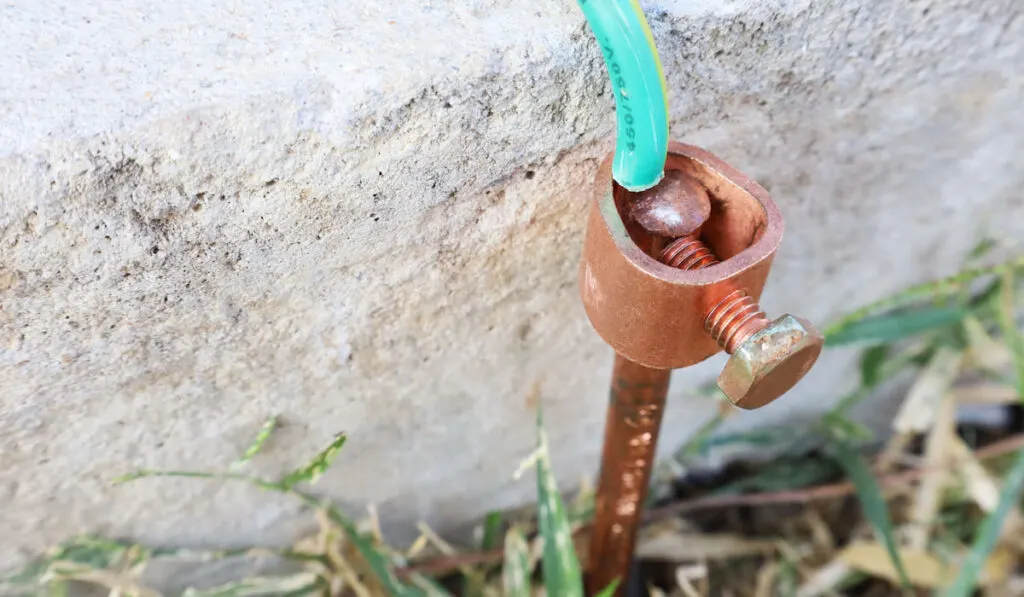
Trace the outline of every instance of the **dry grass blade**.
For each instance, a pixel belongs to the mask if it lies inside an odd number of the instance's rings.
[[[755,540],[728,534],[713,534],[689,533],[672,530],[655,533],[641,538],[636,549],[636,556],[641,559],[680,562],[707,560],[718,560],[755,555],[767,554],[775,551],[778,543],[772,540]]]
[[[111,590],[140,597],[161,597],[160,593],[143,585],[131,574],[115,570],[96,569],[91,566],[75,562],[57,561],[52,564],[40,580],[40,584],[44,585],[58,581],[74,581],[101,586]]]
[[[966,359],[971,367],[992,372],[1000,372],[1012,365],[1013,361],[1012,353],[1006,345],[996,340],[987,332],[983,323],[976,316],[968,316],[963,323],[965,335],[968,345]]]
[[[426,538],[429,544],[446,556],[457,556],[458,552],[454,547],[444,540],[430,527],[423,521],[417,523],[417,527],[422,537]],[[464,565],[459,568],[461,573],[465,578],[469,587],[475,591],[479,587],[483,585],[483,572],[469,565]]]
[[[457,550],[447,542],[442,539],[429,525],[422,521],[417,523],[417,527],[422,537],[425,537],[429,544],[434,546],[440,552],[446,555],[451,556],[457,554]]]
[[[678,586],[686,597],[701,597],[701,594],[693,584],[692,575],[689,568],[685,567],[677,567],[675,577]],[[706,577],[707,573],[706,568],[703,568],[703,573],[702,577]]]
[[[318,587],[318,579],[316,574],[307,572],[281,577],[254,577],[212,588],[200,590],[188,589],[183,593],[181,597],[317,597],[323,593]]]
[[[952,580],[956,569],[930,552],[922,550],[904,549],[899,552],[908,581],[916,587],[934,589],[944,587]],[[885,547],[875,542],[854,543],[840,552],[839,559],[850,568],[897,584],[901,582],[901,575],[894,567]],[[990,566],[981,576],[982,583],[987,584],[999,575],[999,570]]]
[[[960,371],[962,362],[962,354],[946,347],[941,347],[933,354],[926,367],[915,381],[903,402],[893,422],[894,434],[880,457],[878,467],[882,471],[889,470],[900,458],[914,435],[926,432],[933,426],[938,407]]]
[[[383,542],[383,534],[381,529],[380,518],[376,505],[372,502],[369,502],[366,507],[368,517],[366,523],[368,529],[374,539],[379,542]]]
[[[710,595],[707,583],[709,572],[707,566],[701,563],[684,566],[676,566],[673,573],[674,587],[670,594],[658,587],[648,584],[647,589],[650,597],[660,596],[665,597],[698,597]]]
[[[954,437],[949,446],[949,451],[952,467],[958,474],[961,479],[968,494],[981,510],[987,513],[995,509],[998,503],[999,495],[999,485],[985,469],[966,444],[958,437]]]
[[[959,405],[1007,405],[1020,402],[1020,397],[1015,389],[1004,384],[990,383],[980,383],[971,385],[953,388],[950,392]]]
[[[354,593],[356,597],[373,597],[371,589],[361,580],[355,564],[350,562],[350,556],[354,549],[346,545],[344,539],[344,530],[332,521],[328,512],[319,508],[316,513],[320,530],[316,542],[319,552],[324,555],[330,565],[330,569],[320,572],[321,576],[328,582],[332,594],[338,594],[345,588]]]
[[[428,593],[423,589],[400,582],[395,573],[395,565],[390,556],[376,546],[372,538],[360,533],[355,523],[346,517],[336,508],[329,506],[325,508],[331,520],[343,530],[347,539],[352,545],[374,577],[393,597],[421,597]]]
[[[406,559],[411,560],[421,555],[423,551],[429,544],[429,542],[427,538],[421,534],[417,538],[408,549],[405,554]]]
[[[959,440],[956,434],[955,403],[947,394],[937,408],[934,424],[927,436],[923,466],[928,471],[921,479],[915,494],[910,523],[906,536],[907,547],[914,550],[925,550],[930,538],[932,525],[940,506],[942,491],[947,484],[947,451],[950,444]]]
[[[797,589],[795,597],[817,597],[827,594],[848,577],[852,570],[850,566],[839,557],[815,571],[808,580]]]
[[[811,534],[811,541],[813,546],[818,552],[826,554],[832,554],[835,549],[835,538],[827,523],[823,518],[820,512],[817,508],[807,508],[804,513],[803,520]]]
[[[757,574],[755,588],[754,597],[774,597],[776,587],[776,583],[779,573],[780,566],[778,562],[771,562],[761,567]]]
[[[925,369],[915,382],[903,403],[893,423],[893,430],[899,434],[908,434],[923,433],[933,426],[940,403],[960,371],[963,354],[943,346],[935,352]]]

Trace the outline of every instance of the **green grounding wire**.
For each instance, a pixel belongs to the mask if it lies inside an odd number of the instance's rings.
[[[614,92],[617,117],[617,138],[612,174],[615,181],[630,192],[638,192],[653,187],[661,180],[667,155],[668,139],[668,117],[666,84],[661,64],[648,23],[637,0],[577,0],[601,49]]]

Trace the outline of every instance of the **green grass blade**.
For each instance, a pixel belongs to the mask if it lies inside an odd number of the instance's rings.
[[[278,415],[272,415],[266,419],[257,435],[241,457],[235,462],[233,466],[239,466],[249,461],[260,452],[276,428],[278,423]]]
[[[725,418],[722,414],[716,414],[696,431],[686,443],[676,451],[674,458],[681,463],[692,457],[705,455],[709,448],[709,443],[713,440],[715,432],[720,428]]]
[[[482,550],[488,551],[498,548],[501,536],[501,532],[503,521],[503,514],[498,511],[492,511],[487,514],[485,518],[482,537],[480,546]]]
[[[410,575],[410,579],[416,588],[420,589],[425,592],[426,597],[452,597],[452,594],[450,593],[430,578],[419,574],[415,573]]]
[[[54,560],[71,562],[97,569],[106,569],[118,564],[131,566],[142,561],[146,558],[146,551],[130,544],[91,535],[84,535],[72,539],[60,545],[53,557]]]
[[[551,468],[547,436],[543,428],[541,415],[538,409],[538,455],[537,465],[538,505],[538,521],[539,531],[543,541],[542,567],[547,595],[563,597],[583,597],[582,575],[564,505],[557,487],[557,483]]]
[[[981,258],[990,253],[993,249],[997,247],[997,241],[990,237],[982,237],[969,253],[967,257],[968,261],[973,261]]]
[[[805,455],[787,457],[783,455],[751,474],[726,483],[711,491],[711,495],[736,495],[746,493],[766,493],[814,486],[833,480],[838,473],[835,461],[824,458],[811,458]]]
[[[974,593],[977,580],[984,565],[997,541],[1006,518],[1010,511],[1017,506],[1024,488],[1024,450],[1020,450],[1017,455],[1011,470],[1004,480],[997,506],[983,521],[970,551],[957,576],[945,593],[945,597],[969,597]]]
[[[596,597],[612,597],[615,593],[620,583],[620,580],[615,580],[608,586],[604,589],[598,593]]]
[[[826,337],[836,335],[849,326],[878,312],[896,309],[918,301],[935,299],[955,295],[966,285],[982,277],[993,275],[1000,275],[1017,270],[1024,269],[1024,257],[1018,257],[1007,262],[989,267],[964,270],[941,280],[916,285],[894,295],[869,304],[839,319],[825,330]]]
[[[926,355],[931,351],[931,347],[914,347],[889,356],[871,374],[873,381],[877,385],[890,379],[909,368],[921,364],[922,356]],[[862,383],[859,387],[839,400],[830,412],[831,415],[844,416],[855,406],[871,394],[875,386],[867,386]]]
[[[483,523],[482,534],[479,544],[480,551],[490,551],[498,548],[501,540],[501,533],[503,521],[503,514],[497,511],[487,512]],[[461,594],[467,597],[481,597],[485,591],[487,578],[486,572],[482,573],[464,574]]]
[[[69,591],[70,583],[59,580],[48,583],[43,594],[47,597],[68,597]]]
[[[1024,400],[1024,335],[1017,326],[1014,293],[1014,277],[1012,272],[1007,272],[1003,277],[999,297],[998,317],[1003,339],[1013,356],[1014,366],[1018,395]]]
[[[890,343],[920,334],[924,332],[949,326],[959,322],[968,314],[968,310],[958,307],[925,307],[902,310],[870,316],[848,324],[826,336],[826,344],[832,347],[855,343]]]
[[[290,488],[301,482],[315,483],[333,462],[345,444],[347,437],[345,433],[339,433],[327,447],[319,453],[308,463],[285,476],[280,482],[283,487]]]
[[[216,473],[185,471],[165,471],[141,470],[118,478],[114,481],[120,483],[151,477],[179,477],[221,480],[241,481],[262,489],[293,495],[309,506],[323,509],[327,514],[345,533],[347,538],[360,554],[380,582],[392,597],[421,597],[446,596],[446,592],[433,582],[419,575],[412,575],[411,581],[426,588],[407,584],[399,580],[395,572],[396,565],[404,565],[404,562],[395,562],[387,555],[376,548],[373,538],[359,532],[356,524],[333,505],[323,502],[314,496],[295,489],[294,485],[300,482],[314,480],[326,470],[340,451],[345,441],[345,434],[339,434],[331,444],[308,464],[298,469],[278,482],[274,482],[234,472]]]
[[[860,504],[865,516],[872,526],[878,538],[884,545],[899,575],[904,589],[909,589],[910,584],[899,553],[886,503],[875,478],[867,464],[855,448],[845,441],[837,440],[832,444],[833,453],[838,463],[842,466],[854,487]]]
[[[531,597],[531,581],[532,571],[530,565],[529,548],[521,530],[517,527],[512,527],[505,536],[505,548],[504,563],[502,574],[504,593],[504,597]]]
[[[206,479],[213,480],[227,480],[242,481],[268,491],[287,492],[288,489],[277,483],[251,476],[234,473],[212,473],[192,471],[161,471],[144,469],[124,475],[113,480],[114,484],[119,484],[145,478],[177,477]]]
[[[864,387],[873,387],[877,385],[882,378],[882,368],[890,356],[891,345],[886,343],[867,348],[863,353],[860,360],[861,382]]]
[[[970,307],[974,314],[981,319],[986,320],[990,320],[994,318],[995,314],[993,309],[994,303],[994,297],[998,296],[1002,286],[1003,276],[991,281],[982,289],[961,303]],[[1002,275],[1012,274],[1015,271],[1011,269]]]
[[[50,564],[53,558],[40,558],[31,562],[24,567],[0,578],[0,591],[16,588],[25,588],[36,585],[39,578],[43,575]]]
[[[784,557],[779,563],[779,570],[776,585],[779,597],[793,597],[796,595],[798,582],[798,572],[796,566],[790,557]]]
[[[855,443],[872,440],[874,436],[871,430],[859,423],[848,418],[845,414],[830,412],[825,415],[819,422],[819,426],[825,436],[849,443]]]
[[[24,568],[8,576],[0,577],[0,595],[14,594],[13,590],[24,591],[44,585],[54,591],[66,591],[68,584],[58,577],[48,581],[42,579],[52,575],[53,570],[66,566],[79,566],[84,569],[104,570],[116,566],[134,566],[145,562],[151,555],[151,551],[131,543],[122,542],[92,535],[82,535],[71,539],[57,546],[46,557],[35,560]]]
[[[742,446],[746,449],[784,448],[793,444],[796,438],[804,439],[801,435],[804,430],[804,427],[777,426],[734,433],[724,433],[711,436],[705,439],[700,449],[689,453],[701,456],[705,456],[714,448]]]

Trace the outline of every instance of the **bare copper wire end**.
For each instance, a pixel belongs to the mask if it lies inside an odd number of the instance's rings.
[[[667,238],[683,237],[688,236],[699,230],[709,218],[711,213],[711,204],[706,189],[699,183],[678,170],[669,170],[657,185],[634,198],[631,204],[630,216],[647,231],[651,234]]]

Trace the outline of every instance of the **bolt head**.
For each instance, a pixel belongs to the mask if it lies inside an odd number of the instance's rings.
[[[711,203],[706,189],[695,179],[680,170],[667,170],[661,183],[637,196],[630,209],[630,215],[641,227],[649,233],[669,238],[684,237],[696,233],[708,220],[711,213]]]
[[[824,343],[823,335],[804,319],[790,315],[784,315],[740,344],[733,352],[718,379],[718,385],[735,406],[745,409],[755,409],[770,403],[793,387],[808,371],[818,358]]]

